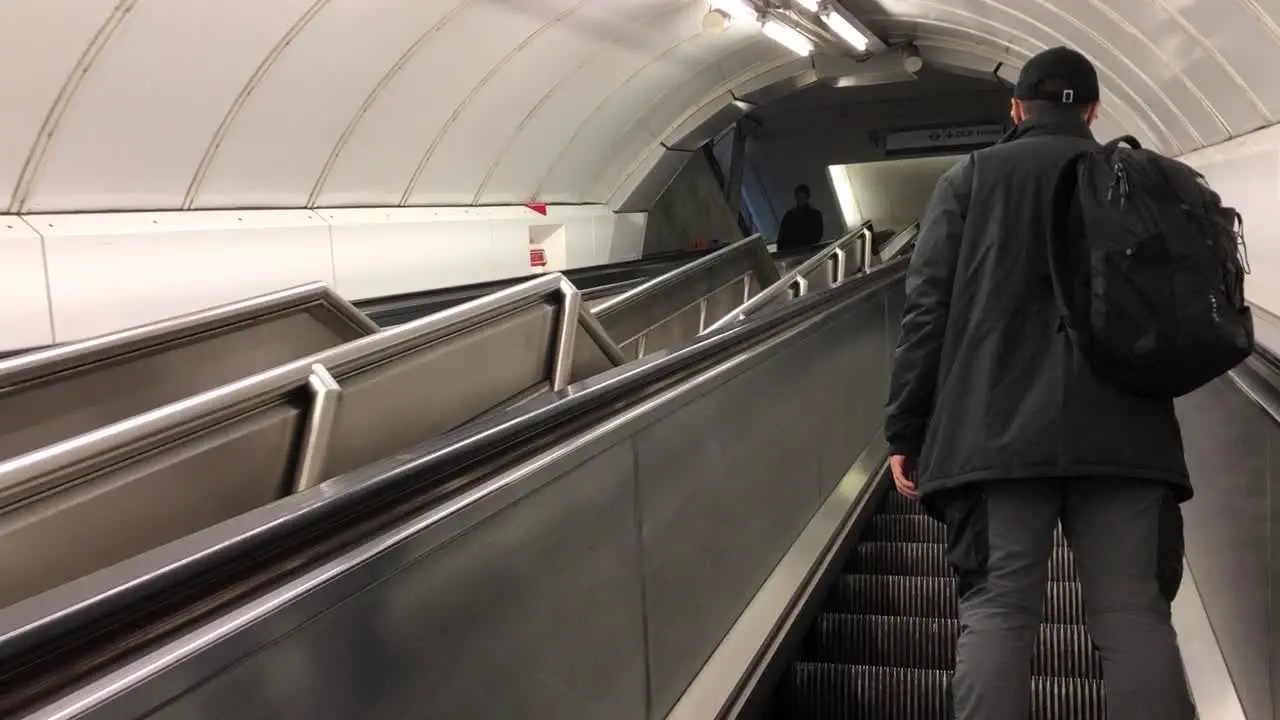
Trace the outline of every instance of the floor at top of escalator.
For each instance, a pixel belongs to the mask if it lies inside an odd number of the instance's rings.
[[[888,493],[831,591],[821,613],[806,635],[798,658],[792,662],[775,693],[770,714],[773,720],[945,720],[952,717],[949,686],[959,631],[955,582],[945,562],[944,527],[894,493]],[[1100,662],[1084,627],[1083,603],[1070,554],[1059,536],[1052,560],[1045,613],[1033,661],[1032,719],[1037,720],[1102,720],[1105,716]]]

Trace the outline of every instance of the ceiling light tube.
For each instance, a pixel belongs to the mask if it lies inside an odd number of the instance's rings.
[[[818,0],[794,0],[795,5],[814,13],[818,12],[820,4]]]
[[[799,55],[808,56],[814,52],[814,46],[812,42],[796,29],[770,18],[761,25],[764,34]]]
[[[860,52],[866,51],[870,44],[870,39],[832,5],[829,4],[824,10],[821,17],[831,30],[843,40]]]
[[[754,6],[745,0],[711,0],[710,4],[711,10],[719,10],[734,20],[752,22],[757,19],[758,13]]]

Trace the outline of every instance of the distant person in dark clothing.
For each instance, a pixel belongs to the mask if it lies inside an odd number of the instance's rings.
[[[810,191],[808,185],[800,184],[794,191],[796,205],[785,213],[780,226],[777,241],[778,250],[816,245],[822,240],[824,233],[823,217],[820,211],[810,205]]]

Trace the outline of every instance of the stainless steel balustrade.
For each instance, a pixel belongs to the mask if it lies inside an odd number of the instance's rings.
[[[902,294],[898,273],[885,272],[864,288],[841,286],[846,299],[679,383],[542,453],[475,483],[456,496],[411,517],[187,633],[36,709],[27,717],[45,720],[258,716],[380,720],[401,717],[408,706],[424,717],[662,719],[864,448],[877,436],[884,393]],[[247,517],[182,543],[190,549],[234,537],[251,523]]]
[[[593,313],[628,358],[636,358],[658,349],[671,347],[694,338],[710,323],[714,322],[778,280],[780,275],[761,235],[754,235],[641,285],[594,307]]]
[[[886,263],[894,258],[907,252],[912,248],[919,232],[920,226],[918,221],[886,242],[876,253],[878,264]]]
[[[560,275],[553,273],[453,308],[287,364],[0,463],[0,608],[364,465],[391,456],[540,387],[558,389],[624,361],[621,352],[582,304],[580,293]]]
[[[9,459],[267,369],[377,332],[378,326],[322,283],[313,283],[247,299],[89,339],[59,345],[0,361],[0,460]]]
[[[774,307],[810,293],[832,288],[869,268],[875,268],[878,256],[872,250],[873,231],[869,222],[850,232],[809,258],[740,306],[704,328],[700,334],[705,334],[722,329],[766,308]],[[886,247],[897,241],[896,236]],[[914,231],[910,229],[897,237]],[[897,247],[906,247],[904,243]]]

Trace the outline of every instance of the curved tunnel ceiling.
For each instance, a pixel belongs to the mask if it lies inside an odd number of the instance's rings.
[[[782,79],[805,65],[748,26],[717,35],[700,32],[705,0],[9,0],[0,9],[0,70],[6,95],[0,121],[0,199],[10,212],[247,207],[485,205],[530,202],[604,202],[621,186],[653,167],[647,161],[673,134],[767,78]],[[1169,153],[1183,153],[1271,124],[1280,108],[1280,83],[1269,77],[1280,54],[1280,0],[848,0],[847,6],[882,37],[915,39],[926,60],[942,67],[1012,76],[1029,55],[1051,45],[1071,44],[1095,60],[1105,89],[1103,133],[1129,132]]]

